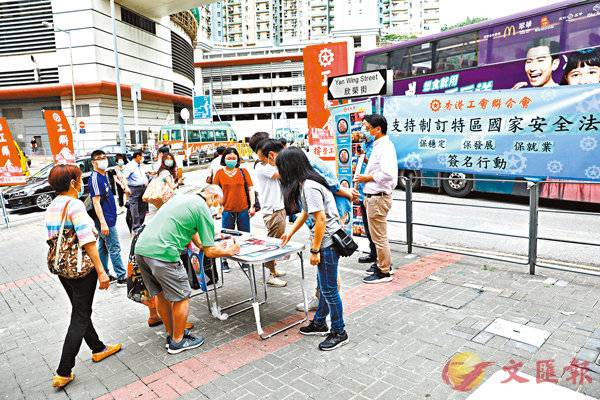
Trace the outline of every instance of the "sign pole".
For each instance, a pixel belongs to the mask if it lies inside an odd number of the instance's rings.
[[[3,192],[0,192],[0,201],[2,208],[3,217],[6,228],[9,228],[9,219],[7,211],[5,204],[5,201]]]

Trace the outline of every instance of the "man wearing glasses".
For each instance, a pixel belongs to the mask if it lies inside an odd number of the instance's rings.
[[[356,176],[355,181],[364,184],[365,203],[369,228],[372,240],[375,244],[377,255],[377,263],[372,275],[365,277],[362,282],[372,284],[392,281],[390,274],[391,268],[391,255],[387,232],[387,216],[392,204],[392,193],[397,184],[398,176],[397,157],[394,145],[387,136],[387,121],[383,116],[375,114],[365,116],[363,124],[364,128],[375,139],[371,155],[364,174]]]
[[[98,250],[101,261],[105,270],[111,281],[117,280],[117,286],[126,286],[126,273],[121,256],[121,251],[118,233],[116,228],[117,214],[117,209],[115,199],[108,180],[106,173],[108,166],[108,159],[105,153],[101,150],[94,150],[91,155],[92,164],[94,169],[88,183],[89,194],[92,200],[94,208],[97,218],[95,222],[99,231],[98,244]],[[109,255],[111,260],[116,277],[109,273],[108,262]]]

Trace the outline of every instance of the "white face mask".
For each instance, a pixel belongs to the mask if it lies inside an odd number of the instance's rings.
[[[108,160],[98,160],[97,163],[97,167],[102,170],[106,170],[108,167]]]

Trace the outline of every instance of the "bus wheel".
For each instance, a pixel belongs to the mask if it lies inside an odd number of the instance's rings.
[[[406,186],[403,179],[401,179],[401,177],[405,177],[411,180],[412,188],[413,192],[414,191],[418,190],[421,186],[421,179],[417,179],[418,175],[416,171],[408,170],[402,170],[399,174],[400,179],[398,181],[398,185],[400,189],[404,191],[406,190]]]
[[[465,197],[473,190],[473,181],[468,179],[473,179],[473,176],[462,173],[452,172],[454,173],[446,173],[442,174],[442,178],[450,178],[442,180],[442,187],[445,192],[452,197],[456,197],[460,198]]]

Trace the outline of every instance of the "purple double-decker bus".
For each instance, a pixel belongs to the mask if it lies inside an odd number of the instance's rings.
[[[434,35],[406,41],[399,44],[360,53],[355,57],[354,72],[384,69],[392,69],[394,78],[394,95],[409,95],[433,93],[482,91],[528,87],[550,87],[560,85],[600,83],[600,1],[567,1],[498,19],[486,21]],[[527,191],[524,183],[469,181],[473,176],[449,171],[445,173],[405,170],[399,165],[401,176],[423,176],[415,183],[435,187],[440,186],[450,196],[462,197],[474,191],[525,195]],[[564,183],[543,184],[542,197],[565,200],[592,202],[600,202],[600,185]],[[580,104],[584,112],[600,112],[600,104]],[[439,176],[451,179],[440,181]]]

